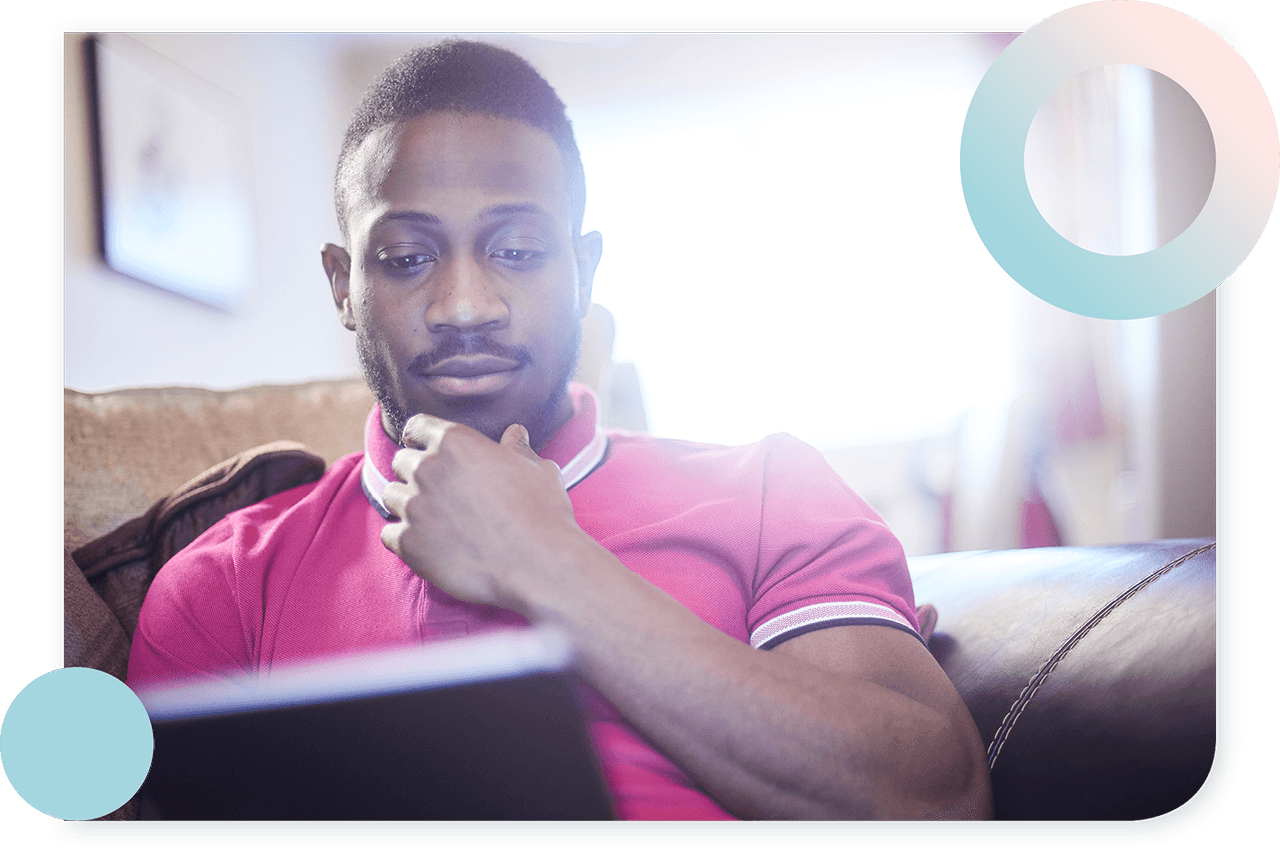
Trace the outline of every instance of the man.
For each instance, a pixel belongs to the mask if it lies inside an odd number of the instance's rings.
[[[645,818],[808,817],[986,817],[990,810],[985,761],[971,717],[921,642],[901,547],[880,521],[806,446],[781,434],[744,448],[723,448],[600,431],[591,392],[569,384],[602,244],[599,233],[580,234],[586,187],[571,128],[556,94],[521,58],[484,44],[448,42],[407,55],[383,74],[356,113],[340,156],[335,194],[345,248],[328,244],[321,255],[341,322],[356,333],[362,369],[379,402],[366,425],[366,452],[337,462],[319,483],[282,494],[224,519],[160,572],[144,606],[130,661],[130,683],[262,669],[291,658],[416,643],[530,622],[558,627],[571,638],[592,697],[591,728],[620,817]]]

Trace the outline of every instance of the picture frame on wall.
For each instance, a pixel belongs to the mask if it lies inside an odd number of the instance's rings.
[[[86,39],[86,61],[95,165],[99,250],[107,266],[116,272],[229,312],[241,307],[252,288],[255,267],[254,224],[249,169],[249,127],[244,107],[236,98],[196,74],[122,34],[95,34]]]

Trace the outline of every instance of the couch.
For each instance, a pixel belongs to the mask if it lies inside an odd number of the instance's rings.
[[[971,710],[988,751],[997,819],[1144,819],[1175,809],[1194,795],[1209,774],[1215,743],[1215,547],[1209,540],[1176,540],[1112,546],[956,553],[911,559],[917,602],[933,604],[938,615],[928,646]],[[360,379],[223,391],[175,388],[84,394],[66,389],[64,423],[65,665],[94,667],[124,678],[130,640],[147,584],[167,558],[224,514],[294,485],[314,481],[335,458],[361,448],[363,421],[373,401]],[[145,812],[145,798],[137,798],[109,817],[134,819]]]

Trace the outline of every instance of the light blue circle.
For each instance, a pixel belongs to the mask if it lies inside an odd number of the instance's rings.
[[[1144,65],[1165,74],[1191,92],[1193,87],[1158,65],[1159,52],[1106,27],[1113,3],[1094,3],[1060,12],[1015,39],[993,62],[974,93],[961,138],[961,182],[971,219],[992,257],[1025,289],[1059,308],[1094,318],[1129,319],[1153,316],[1181,308],[1211,292],[1237,269],[1259,239],[1276,192],[1270,166],[1252,177],[1222,171],[1225,157],[1228,161],[1246,144],[1227,122],[1215,123],[1202,98],[1217,94],[1203,89],[1197,99],[1210,122],[1220,168],[1201,214],[1177,237],[1150,252],[1123,256],[1104,255],[1081,248],[1056,232],[1038,211],[1027,185],[1023,159],[1028,131],[1040,104],[1062,83],[1089,68],[1115,64]],[[1144,10],[1149,4],[1121,4],[1129,14],[1170,14],[1163,6]],[[1091,38],[1082,35],[1085,18],[1096,27]],[[1263,94],[1258,107],[1270,113]],[[1218,38],[1202,28],[1201,38]]]
[[[139,698],[117,678],[97,670],[75,667],[52,671],[32,681],[13,699],[0,728],[0,755],[6,775],[18,794],[35,809],[59,819],[77,820],[100,818],[123,805],[139,790],[150,768],[154,744],[150,720]]]

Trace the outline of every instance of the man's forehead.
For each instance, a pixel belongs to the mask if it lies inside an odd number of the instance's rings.
[[[383,210],[404,207],[418,209],[447,198],[474,197],[477,206],[482,195],[487,205],[502,201],[533,203],[568,221],[571,207],[560,149],[549,134],[522,122],[488,115],[433,111],[371,132],[355,152],[346,190],[352,222],[376,208]]]

